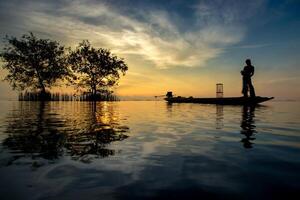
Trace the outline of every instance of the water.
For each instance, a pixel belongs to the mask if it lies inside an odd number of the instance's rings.
[[[164,199],[169,198],[178,199],[285,199],[295,194],[300,190],[300,102],[271,102],[258,107],[224,106],[192,104],[177,104],[169,105],[163,101],[151,102],[103,102],[95,104],[84,102],[18,102],[0,101],[0,175],[1,179],[0,184],[1,199]]]

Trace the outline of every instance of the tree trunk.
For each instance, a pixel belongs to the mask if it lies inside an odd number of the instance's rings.
[[[41,88],[41,92],[42,94],[46,94],[46,90],[44,85],[42,83]]]
[[[45,101],[48,100],[47,97],[46,90],[44,85],[41,85],[41,89],[40,98],[41,101]]]
[[[91,72],[92,78],[91,76],[92,85],[91,83],[92,95],[92,100],[95,101],[96,101],[96,87],[95,80],[95,76],[93,72]]]
[[[39,83],[41,91],[39,92],[41,92],[40,95],[40,100],[44,101],[45,99],[46,101],[46,89],[44,83],[43,85],[43,81],[38,70],[36,70],[37,72]]]
[[[93,101],[96,101],[96,97],[97,91],[96,90],[96,86],[97,85],[93,84],[92,89],[92,97]]]

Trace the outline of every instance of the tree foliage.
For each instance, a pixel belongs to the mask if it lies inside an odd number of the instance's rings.
[[[76,85],[78,89],[80,88],[94,97],[100,94],[111,94],[109,90],[112,86],[117,85],[121,75],[124,75],[128,68],[124,60],[112,54],[109,50],[101,48],[95,48],[87,41],[81,42],[77,48],[66,55],[65,48],[55,41],[47,39],[40,39],[33,35],[33,33],[25,34],[20,38],[6,36],[4,48],[0,54],[0,57],[3,62],[2,68],[8,72],[4,80],[8,81],[14,89],[25,90],[32,90],[40,92],[41,98],[46,97],[46,90],[57,84],[59,80],[67,79],[70,82]]]
[[[10,37],[6,36],[5,41],[7,42],[0,56],[4,62],[2,68],[8,71],[8,75],[5,78],[11,85],[15,89],[30,89],[39,90],[43,93],[49,88],[55,84],[57,80],[66,78],[70,75],[65,60],[64,47],[59,44],[58,42],[47,39],[39,39],[33,35],[33,32],[28,34],[25,34],[19,39],[15,37]]]
[[[82,41],[79,45],[75,50],[70,52],[68,62],[74,72],[77,76],[77,86],[86,90],[94,95],[95,95],[99,92],[104,91],[117,84],[121,74],[125,75],[125,73],[128,69],[127,65],[123,60],[112,54],[109,50],[101,48],[93,48],[88,41]]]

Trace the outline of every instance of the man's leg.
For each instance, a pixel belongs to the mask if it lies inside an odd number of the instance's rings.
[[[249,79],[249,83],[248,81],[250,92],[250,97],[255,97],[255,95],[256,97],[255,92],[251,79]]]
[[[248,97],[248,88],[247,79],[243,78],[243,87],[242,92],[244,97]]]

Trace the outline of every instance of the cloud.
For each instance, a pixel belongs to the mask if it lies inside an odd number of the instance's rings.
[[[187,67],[199,67],[204,66],[207,61],[216,57],[225,51],[225,47],[236,44],[244,38],[246,29],[240,20],[248,18],[252,15],[256,8],[256,4],[251,3],[241,4],[225,1],[201,1],[191,9],[193,15],[196,19],[194,24],[188,21],[185,23],[190,23],[191,28],[184,31],[180,31],[178,22],[172,18],[176,13],[171,16],[170,12],[164,9],[153,9],[142,12],[132,9],[131,11],[137,13],[140,18],[134,17],[107,3],[94,1],[54,1],[50,3],[45,1],[32,1],[34,0],[23,3],[15,1],[1,5],[1,11],[15,19],[13,25],[6,24],[20,31],[33,31],[59,39],[68,44],[73,45],[83,39],[89,39],[94,45],[111,49],[114,53],[119,54],[126,58],[127,55],[133,55],[140,59],[146,60],[152,63],[156,68]],[[244,4],[246,7],[245,12],[240,10]],[[177,16],[178,19],[185,16]],[[1,25],[5,24],[3,21]]]
[[[251,49],[262,48],[271,46],[273,44],[250,44],[246,45],[243,45],[234,47],[230,47],[233,48],[248,49]]]

